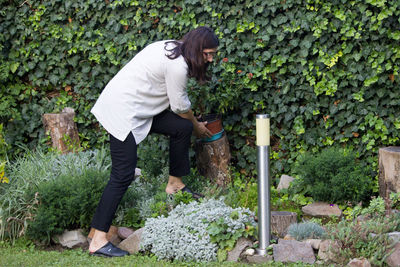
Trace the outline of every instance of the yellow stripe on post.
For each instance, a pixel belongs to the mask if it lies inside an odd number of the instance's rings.
[[[270,120],[269,115],[265,114],[258,114],[260,115],[256,115],[256,145],[259,146],[269,146],[270,144]]]

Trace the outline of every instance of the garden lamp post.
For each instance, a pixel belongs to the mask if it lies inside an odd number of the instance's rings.
[[[267,114],[256,114],[256,134],[257,156],[258,184],[258,216],[259,238],[259,247],[256,251],[258,255],[266,255],[267,253],[266,249],[270,241],[270,180],[269,162],[270,130],[270,116]]]

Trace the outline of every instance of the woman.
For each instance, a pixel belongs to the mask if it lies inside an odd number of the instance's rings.
[[[106,240],[106,236],[119,203],[124,194],[134,178],[134,174],[137,161],[137,146],[151,132],[168,135],[170,139],[169,164],[169,178],[166,190],[167,195],[182,191],[190,192],[194,198],[201,197],[186,187],[180,178],[190,173],[189,153],[190,139],[193,129],[196,136],[201,137],[212,137],[211,132],[205,127],[206,123],[197,121],[191,109],[191,105],[186,91],[187,77],[194,77],[200,84],[209,79],[206,74],[208,64],[213,61],[219,42],[214,32],[208,27],[198,27],[185,35],[181,41],[159,41],[151,44],[138,53],[127,65],[123,67],[107,85],[91,111],[102,125],[110,133],[110,148],[112,163],[110,179],[103,193],[92,222],[92,226],[95,230],[89,249],[90,255],[105,256],[124,256],[130,253],[116,247]]]

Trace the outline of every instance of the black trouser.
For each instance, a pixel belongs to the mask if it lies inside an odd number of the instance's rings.
[[[91,227],[101,231],[108,232],[110,226],[114,217],[117,208],[124,194],[133,180],[137,161],[137,145],[131,132],[123,142],[110,135],[110,147],[112,167],[109,181],[104,190],[92,221]],[[189,150],[191,137],[193,126],[191,122],[170,111],[166,110],[153,118],[152,126],[150,132],[158,133],[170,136],[169,165],[169,174],[178,177],[184,176],[190,174]]]

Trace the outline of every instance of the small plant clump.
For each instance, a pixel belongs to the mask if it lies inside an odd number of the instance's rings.
[[[332,240],[337,240],[340,245],[339,249],[335,251],[337,263],[342,264],[346,264],[350,259],[357,258],[365,258],[369,260],[372,266],[384,266],[386,257],[395,244],[389,239],[388,233],[398,231],[400,230],[400,214],[393,214],[389,216],[377,215],[372,219],[361,222],[355,220],[351,221],[342,220],[337,224],[327,226],[328,237]]]
[[[296,193],[301,192],[306,195],[310,195],[315,201],[321,201],[340,204],[366,202],[369,200],[372,192],[374,174],[369,166],[364,166],[358,162],[354,152],[346,151],[339,148],[329,148],[315,155],[308,153],[304,154],[299,160],[297,166],[295,166],[295,173],[299,174],[299,179],[295,179],[293,185],[290,189],[292,193]]]
[[[296,239],[297,241],[301,241],[307,239],[320,239],[324,237],[326,233],[325,229],[323,227],[316,223],[310,222],[306,222],[304,223],[299,223],[291,224],[288,229],[288,234],[292,237]]]
[[[226,205],[222,199],[217,200],[211,199],[203,202],[192,202],[188,204],[181,204],[171,211],[168,217],[161,216],[156,218],[151,218],[146,221],[142,238],[141,246],[143,250],[153,252],[158,258],[163,259],[187,261],[213,261],[217,259],[218,250],[219,246],[223,250],[231,248],[238,238],[242,236],[253,236],[256,224],[254,220],[254,215],[249,209],[238,208],[234,209]]]

